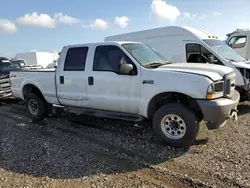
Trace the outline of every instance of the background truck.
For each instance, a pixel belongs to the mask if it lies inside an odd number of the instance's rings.
[[[67,111],[79,114],[85,114],[134,121],[138,122],[147,119],[152,121],[154,130],[157,138],[172,146],[181,147],[187,147],[191,145],[195,139],[199,131],[199,123],[203,120],[206,122],[208,129],[215,129],[225,125],[228,118],[237,118],[237,107],[240,98],[239,94],[235,89],[235,74],[233,69],[224,66],[214,65],[189,64],[185,63],[173,64],[169,63],[155,51],[151,48],[143,43],[130,42],[104,42],[98,43],[65,46],[62,50],[56,70],[49,69],[12,71],[10,74],[11,80],[11,89],[14,96],[25,100],[30,114],[34,119],[41,119],[47,116],[53,104],[63,106]]]
[[[230,46],[232,48],[244,58],[248,60],[250,60],[250,30],[248,29],[235,29],[237,30],[232,32],[228,34],[227,35],[226,44]]]
[[[199,63],[205,63],[216,64],[233,68],[236,74],[236,89],[240,92],[242,101],[245,100],[250,100],[250,62],[248,62],[236,52],[217,37],[205,31],[196,28],[190,27],[171,26],[167,27],[164,27],[140,31],[128,33],[106,37],[104,41],[133,41],[142,42],[149,45],[157,51],[163,56],[170,61],[176,62]]]
[[[4,99],[9,97],[13,94],[11,94],[11,89],[9,76],[10,70],[17,70],[18,68],[14,65],[12,64],[8,58],[4,57],[0,57],[0,99]]]

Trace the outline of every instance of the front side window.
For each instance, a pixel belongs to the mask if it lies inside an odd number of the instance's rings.
[[[189,43],[191,44],[186,44],[186,58],[188,63],[210,63],[214,64],[223,65],[221,61],[216,57],[208,50],[206,48],[199,44],[193,43]]]
[[[125,60],[125,62],[133,65],[135,70],[136,68],[132,62],[127,56],[119,47],[111,45],[105,45],[103,46],[98,46],[96,49],[95,54],[93,67],[93,71],[105,71],[114,72],[118,74],[120,74],[120,66],[122,61]]]
[[[229,40],[228,45],[233,48],[243,48],[245,46],[246,42],[247,36],[235,36],[233,37]]]
[[[84,71],[85,69],[86,60],[88,51],[88,47],[73,47],[68,49],[67,55],[65,60],[64,71]]]

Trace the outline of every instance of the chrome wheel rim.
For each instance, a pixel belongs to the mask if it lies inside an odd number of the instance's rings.
[[[31,98],[28,102],[28,108],[31,114],[33,115],[37,115],[39,111],[39,106],[36,100],[32,99]]]
[[[164,117],[161,122],[161,127],[162,131],[168,138],[173,139],[175,140],[180,139],[185,135],[186,131],[186,125],[184,121],[180,116],[173,114],[169,114]]]

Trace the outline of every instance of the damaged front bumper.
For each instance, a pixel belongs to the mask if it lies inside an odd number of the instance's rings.
[[[202,111],[204,117],[203,117],[206,122],[207,127],[209,130],[218,128],[224,126],[227,120],[230,119],[237,121],[237,111],[238,113],[237,107],[239,103],[240,98],[240,94],[235,90],[234,92],[233,90],[232,96],[229,100],[229,98],[222,98],[211,100],[197,100],[198,103]]]

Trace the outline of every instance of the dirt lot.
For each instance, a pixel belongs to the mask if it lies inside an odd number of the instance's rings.
[[[31,121],[27,112],[20,101],[10,100],[0,102],[0,187],[51,187],[55,188],[66,187],[163,187],[250,187],[250,115],[250,104],[243,104],[239,105],[240,115],[237,124],[229,121],[224,128],[214,131],[209,131],[203,126],[196,142],[189,150],[177,149],[162,145],[156,142],[150,127],[146,123],[136,126],[129,122],[124,122],[115,120],[99,119],[91,117],[79,117],[66,115],[59,117],[52,116],[42,122]]]

